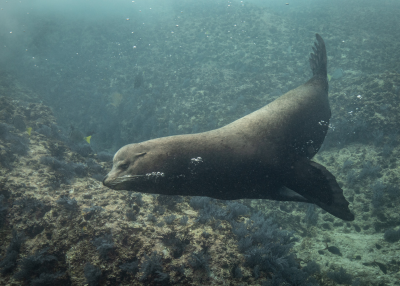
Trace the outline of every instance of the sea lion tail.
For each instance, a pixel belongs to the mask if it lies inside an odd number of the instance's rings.
[[[327,77],[327,60],[326,49],[324,41],[320,35],[316,33],[316,36],[317,42],[314,43],[316,47],[312,47],[314,52],[310,54],[310,60],[309,58],[311,68],[314,76],[319,75],[325,77]]]

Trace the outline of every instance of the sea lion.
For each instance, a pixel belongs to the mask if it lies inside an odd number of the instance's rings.
[[[304,84],[288,92],[264,107],[221,128],[201,133],[164,137],[124,146],[114,156],[112,169],[102,182],[105,186],[118,190],[131,190],[147,193],[170,195],[205,196],[223,200],[248,199],[268,199],[282,201],[297,201],[313,203],[335,216],[348,221],[354,220],[354,216],[350,211],[342,190],[337,183],[335,177],[321,165],[309,160],[317,153],[323,142],[326,135],[331,114],[328,98],[327,59],[325,45],[320,35],[316,34],[317,41],[310,56],[310,65],[314,76]]]

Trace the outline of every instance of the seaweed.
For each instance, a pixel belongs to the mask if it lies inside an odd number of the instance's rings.
[[[154,205],[153,212],[161,216],[162,215],[164,214],[165,210],[165,208],[160,205],[156,205],[155,207]]]
[[[201,234],[203,238],[207,239],[211,237],[211,234],[205,231]]]
[[[167,225],[171,225],[176,218],[176,215],[172,214],[171,215],[164,217],[164,220]]]
[[[392,243],[396,242],[400,240],[400,230],[397,230],[397,231],[392,228],[388,229],[387,229],[384,234],[384,239],[389,242]]]
[[[281,273],[285,268],[289,267],[289,261],[290,257],[289,252],[297,238],[294,237],[292,232],[285,231],[278,228],[271,218],[267,218],[261,213],[259,212],[252,215],[250,219],[246,223],[242,222],[238,223],[234,221],[231,221],[232,231],[238,238],[238,249],[240,252],[245,254],[245,261],[244,265],[253,269],[253,274],[255,278],[259,277],[260,271],[271,272],[277,274]]]
[[[131,196],[132,201],[138,206],[143,206],[144,204],[143,199],[142,201],[142,197],[143,197],[141,193],[132,193]]]
[[[51,273],[41,273],[39,277],[34,278],[30,283],[30,286],[50,286],[57,285],[58,283],[58,279],[65,274],[61,272],[58,272],[53,274]]]
[[[228,211],[227,219],[228,221],[235,220],[240,216],[242,216],[248,214],[250,210],[249,209],[248,207],[240,203],[236,202],[229,202],[228,205],[229,213]]]
[[[281,276],[288,285],[308,285],[306,284],[305,284],[309,276],[308,273],[304,272],[296,267],[286,267],[282,272]],[[280,275],[276,275],[276,276],[280,276]]]
[[[109,252],[113,250],[114,248],[114,243],[112,239],[112,234],[105,234],[104,236],[98,237],[93,240],[92,239],[92,243],[96,248],[99,254],[100,258],[105,259],[109,259],[109,255],[108,257]]]
[[[13,123],[14,127],[18,129],[20,131],[25,131],[26,129],[26,124],[25,124],[23,116],[22,116],[18,114],[16,115],[15,115],[13,119]]]
[[[196,252],[192,253],[188,261],[190,266],[192,267],[194,271],[199,271],[208,276],[210,273],[209,262],[210,256],[204,251],[199,251],[201,252]]]
[[[72,167],[74,173],[79,177],[84,177],[86,176],[88,172],[88,168],[86,164],[80,163],[71,163],[71,167]]]
[[[239,239],[238,244],[238,249],[240,253],[244,253],[249,250],[252,246],[253,245],[253,241],[251,237],[243,237]]]
[[[94,174],[104,174],[104,170],[103,167],[94,160],[90,158],[86,160],[86,163],[88,167],[90,172]]]
[[[50,210],[50,207],[46,206],[44,203],[37,199],[32,197],[25,197],[18,200],[14,201],[14,205],[18,205],[21,206],[23,212],[25,213],[29,213],[30,214],[39,211],[43,214]]]
[[[1,228],[4,224],[6,219],[7,214],[8,206],[5,202],[6,202],[4,195],[0,195],[0,226]]]
[[[2,139],[6,141],[7,140],[7,136],[9,135],[10,130],[14,129],[14,127],[8,124],[2,123],[0,123],[0,139]]]
[[[51,156],[57,158],[61,160],[64,158],[66,152],[69,150],[67,146],[66,146],[60,142],[49,142],[49,144],[48,145]]]
[[[29,139],[12,134],[8,134],[6,142],[11,143],[10,150],[10,152],[13,154],[17,154],[21,156],[26,155],[29,149],[28,145],[29,143]]]
[[[41,127],[36,130],[35,131],[45,136],[50,138],[52,135],[52,129],[49,127],[45,125],[42,125]]]
[[[160,222],[156,224],[156,226],[161,227],[162,227],[166,224],[162,221],[160,221]]]
[[[175,259],[181,257],[183,254],[185,250],[186,246],[190,244],[190,239],[186,234],[185,236],[181,238],[177,237],[177,233],[175,231],[164,235],[162,235],[162,242],[171,249],[172,253],[172,255]]]
[[[167,209],[172,210],[176,210],[176,204],[177,204],[183,201],[182,197],[178,196],[166,195],[159,195],[156,200],[157,200],[160,205],[162,205],[166,206]]]
[[[97,174],[92,175],[92,178],[98,181],[102,182],[104,178],[104,175],[103,175],[99,173]]]
[[[257,265],[261,271],[270,272],[274,273],[282,271],[288,264],[287,257],[284,256],[288,254],[289,249],[286,250],[282,249],[277,245],[264,245],[259,248],[254,248],[247,252],[245,256],[245,261],[244,266],[249,267],[254,269]]]
[[[209,221],[214,218],[221,219],[225,219],[226,217],[226,211],[217,206],[218,205],[212,204],[211,203],[206,205],[200,210],[199,215],[196,220],[196,222],[203,223],[203,224]]]
[[[312,261],[307,264],[307,266],[301,269],[297,262],[294,254],[289,255],[287,260],[288,266],[284,268],[281,272],[275,273],[271,279],[267,280],[267,283],[262,285],[274,285],[278,286],[283,285],[288,285],[317,286],[319,285],[313,277],[309,276],[320,271],[319,265]]]
[[[57,259],[55,256],[47,254],[48,248],[43,249],[38,251],[34,254],[23,259],[20,263],[20,271],[15,274],[14,278],[18,280],[27,280],[38,277],[43,273],[47,273],[51,269],[52,269],[57,261]]]
[[[62,183],[69,184],[70,184],[70,180],[74,178],[75,173],[74,168],[74,163],[68,163],[62,160],[59,160],[53,157],[45,156],[40,158],[40,162],[45,165],[49,166],[51,169],[59,174],[62,181]]]
[[[202,209],[207,205],[209,204],[212,199],[208,197],[198,197],[196,196],[191,198],[189,203],[191,207],[195,209],[196,210]]]
[[[330,279],[337,283],[342,284],[350,285],[352,282],[352,275],[347,273],[346,270],[341,267],[339,270],[340,271],[332,272],[328,272],[327,275]]]
[[[0,267],[2,275],[5,275],[13,271],[17,265],[18,252],[14,251],[9,251],[11,252],[7,252],[5,257],[1,260],[0,265]]]
[[[20,248],[22,244],[25,240],[25,236],[21,233],[17,233],[17,231],[13,230],[13,236],[8,247],[6,251],[6,255],[0,263],[0,267],[2,275],[3,275],[7,274],[11,272],[16,268],[17,264],[17,259],[20,252]]]
[[[244,238],[248,233],[249,235],[249,230],[247,228],[247,224],[243,222],[238,223],[236,222],[231,222],[232,230],[233,233],[240,239],[240,238]]]
[[[128,210],[126,214],[126,216],[129,222],[130,221],[136,221],[137,219],[136,215],[132,210]]]
[[[92,216],[97,214],[97,215],[104,210],[102,207],[98,206],[90,206],[92,207],[83,209],[84,214],[84,218],[87,220],[89,220]]]
[[[242,271],[238,264],[234,264],[233,268],[232,266],[231,274],[233,278],[242,278],[243,276]]]
[[[310,275],[314,275],[312,274],[318,273],[320,272],[320,268],[319,264],[318,264],[314,261],[310,261],[310,263],[309,261],[305,267],[304,266],[302,270],[306,272]]]
[[[353,186],[357,180],[357,176],[355,171],[352,169],[347,173],[346,180],[349,186]]]
[[[12,126],[4,123],[0,123],[0,139],[4,140],[5,142],[10,143],[8,147],[3,147],[2,153],[0,157],[0,162],[4,167],[8,169],[12,169],[12,163],[18,158],[14,155],[16,154],[21,156],[26,155],[29,149],[28,145],[29,143],[29,139],[13,134],[9,131],[16,129]]]
[[[380,207],[383,203],[383,192],[386,187],[380,180],[378,180],[373,184],[372,189],[373,193],[372,200],[373,207],[376,208]]]
[[[84,275],[89,286],[95,286],[99,285],[100,280],[102,275],[101,269],[89,263],[86,263],[84,269]]]
[[[390,133],[388,137],[389,137],[389,141],[388,144],[391,145],[397,145],[398,141],[397,139],[398,137],[399,131],[397,130],[395,131]],[[400,90],[399,87],[398,89]]]
[[[9,169],[10,171],[13,167],[12,163],[16,160],[16,156],[10,152],[6,149],[4,153],[1,154],[0,158],[0,162],[3,167]]]
[[[69,144],[70,148],[77,153],[83,157],[87,157],[94,153],[94,152],[90,145],[85,142],[81,143],[71,144]]]
[[[77,202],[74,198],[72,199],[71,199],[66,196],[61,196],[56,202],[60,205],[64,207],[67,210],[73,212],[73,211],[77,211],[79,208]]]
[[[342,166],[342,169],[346,169],[352,166],[354,163],[351,159],[346,159],[346,162],[345,160]]]
[[[185,215],[184,217],[183,215],[179,221],[180,225],[184,225],[183,226],[187,224],[188,220],[188,217]]]
[[[73,166],[69,164],[62,160],[59,160],[53,157],[45,156],[44,156],[40,158],[40,163],[48,166],[55,171],[63,172],[65,175],[69,177],[73,177]]]
[[[372,132],[372,136],[374,139],[374,145],[377,146],[381,144],[384,138],[384,134],[382,130],[376,130]]]
[[[156,216],[155,216],[151,213],[147,216],[147,220],[153,222],[153,223],[157,222],[157,220]]]
[[[385,144],[382,149],[382,155],[383,157],[388,158],[391,154],[394,149],[394,146],[393,146],[389,144]]]
[[[170,285],[170,275],[168,273],[164,273],[160,271],[155,271],[156,277],[154,277],[154,281],[157,282],[158,282],[162,285]]]
[[[100,151],[102,152],[97,153],[97,159],[102,162],[111,162],[113,160],[113,156],[112,154],[105,151]]]
[[[358,178],[361,179],[365,178],[366,177],[374,177],[379,176],[381,169],[381,167],[379,166],[373,166],[371,162],[369,161],[368,161],[363,164],[363,167],[359,174]]]
[[[162,269],[163,271],[161,259],[162,257],[155,251],[154,250],[150,256],[150,257],[145,254],[144,255],[145,259],[141,265],[140,270],[142,274],[139,280],[142,282],[145,281],[149,281],[162,278],[166,279],[167,278],[161,274],[163,274]],[[160,280],[155,280],[158,281]]]
[[[400,188],[392,184],[388,185],[387,186],[386,191],[388,194],[390,198],[395,198],[399,196],[400,192]]]
[[[47,137],[56,139],[60,139],[62,141],[67,142],[68,140],[67,136],[64,134],[66,133],[62,127],[58,126],[56,124],[52,124],[49,126],[45,125],[41,125],[41,127],[35,131],[46,136]]]
[[[262,286],[280,286],[284,285],[285,281],[281,276],[275,275],[272,278],[267,280],[268,281],[263,281]],[[308,284],[307,286],[309,286]]]
[[[128,273],[134,276],[138,271],[139,273],[139,268],[138,264],[139,262],[140,261],[136,260],[131,262],[127,262],[125,263],[120,265],[119,267],[123,272]]]

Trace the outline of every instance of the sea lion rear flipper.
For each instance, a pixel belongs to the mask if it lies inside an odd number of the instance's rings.
[[[350,211],[348,207],[349,203],[345,198],[343,194],[343,191],[339,186],[335,178],[326,168],[319,164],[308,160],[300,160],[294,164],[292,171],[285,181],[284,185],[304,197],[310,202],[315,204],[331,214],[346,221],[350,221],[354,220],[354,216]]]
[[[322,38],[319,34],[316,34],[317,43],[316,41],[315,43],[315,47],[312,48],[314,52],[310,54],[310,60],[309,58],[310,66],[311,68],[314,76],[318,75],[322,76],[326,78],[327,76],[327,60],[326,49],[325,44]]]

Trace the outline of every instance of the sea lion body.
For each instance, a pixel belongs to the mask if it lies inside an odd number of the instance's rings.
[[[206,196],[224,200],[244,199],[265,199],[299,201],[315,203],[334,215],[346,220],[354,219],[342,192],[335,179],[324,167],[309,160],[317,153],[326,135],[331,114],[328,98],[328,82],[326,74],[326,52],[322,38],[317,35],[318,42],[310,60],[314,75],[308,82],[288,92],[264,107],[221,128],[202,133],[172,136],[154,139],[139,143],[126,145],[115,154],[112,169],[103,181],[104,185],[117,190],[131,190],[148,193],[172,195]]]

